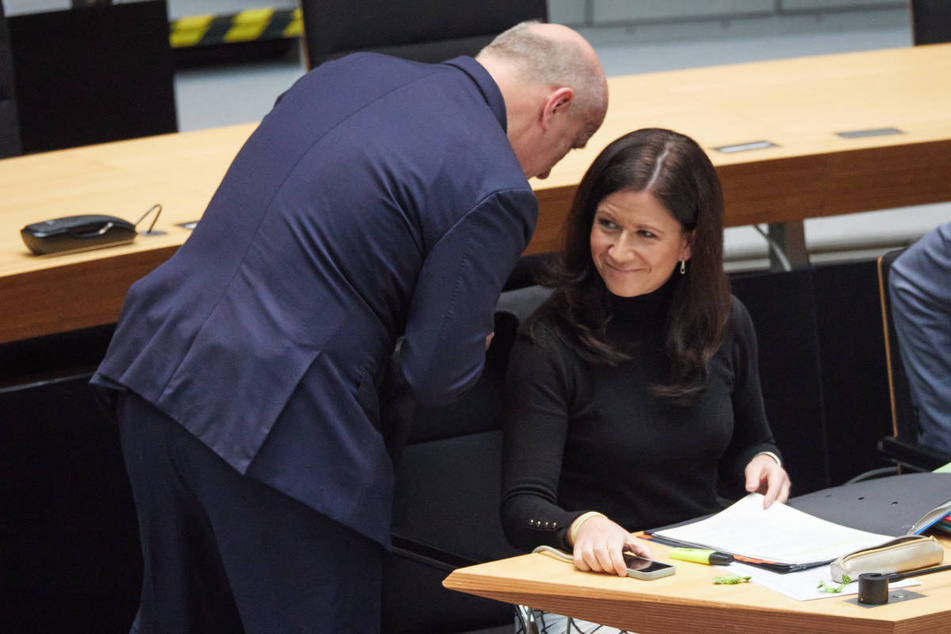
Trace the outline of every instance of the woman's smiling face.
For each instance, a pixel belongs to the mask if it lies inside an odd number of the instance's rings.
[[[690,259],[692,235],[684,233],[679,221],[648,191],[620,190],[605,197],[597,206],[590,236],[591,255],[596,268],[612,294],[623,297],[633,297],[650,293],[661,287],[671,276],[679,261]]]

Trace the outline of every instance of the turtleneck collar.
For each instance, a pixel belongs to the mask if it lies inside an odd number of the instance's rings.
[[[622,297],[609,293],[609,309],[615,320],[623,322],[637,322],[660,321],[666,319],[671,300],[679,282],[679,277],[675,272],[661,287],[650,293],[633,297]]]

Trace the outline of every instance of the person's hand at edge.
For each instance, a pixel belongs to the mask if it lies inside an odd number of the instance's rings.
[[[785,503],[789,496],[791,483],[787,473],[777,462],[774,458],[767,454],[761,454],[754,457],[745,468],[746,490],[750,492],[758,492],[764,494],[764,508],[768,508],[776,501]]]
[[[650,548],[622,527],[606,517],[600,516],[588,517],[578,529],[573,549],[574,564],[581,571],[600,572],[627,576],[627,569],[621,552],[629,551],[643,557],[651,558]]]

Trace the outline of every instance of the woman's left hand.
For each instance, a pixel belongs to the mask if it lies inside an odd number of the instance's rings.
[[[754,457],[745,468],[746,490],[750,492],[758,492],[764,494],[764,508],[768,508],[774,501],[784,502],[788,499],[791,483],[787,473],[770,455],[761,454]]]

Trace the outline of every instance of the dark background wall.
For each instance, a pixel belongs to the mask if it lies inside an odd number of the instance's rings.
[[[116,429],[101,415],[88,388],[88,375],[0,391],[0,572],[0,631],[9,633],[82,632],[127,632],[135,611],[141,577],[141,568],[134,508],[119,450]]]

